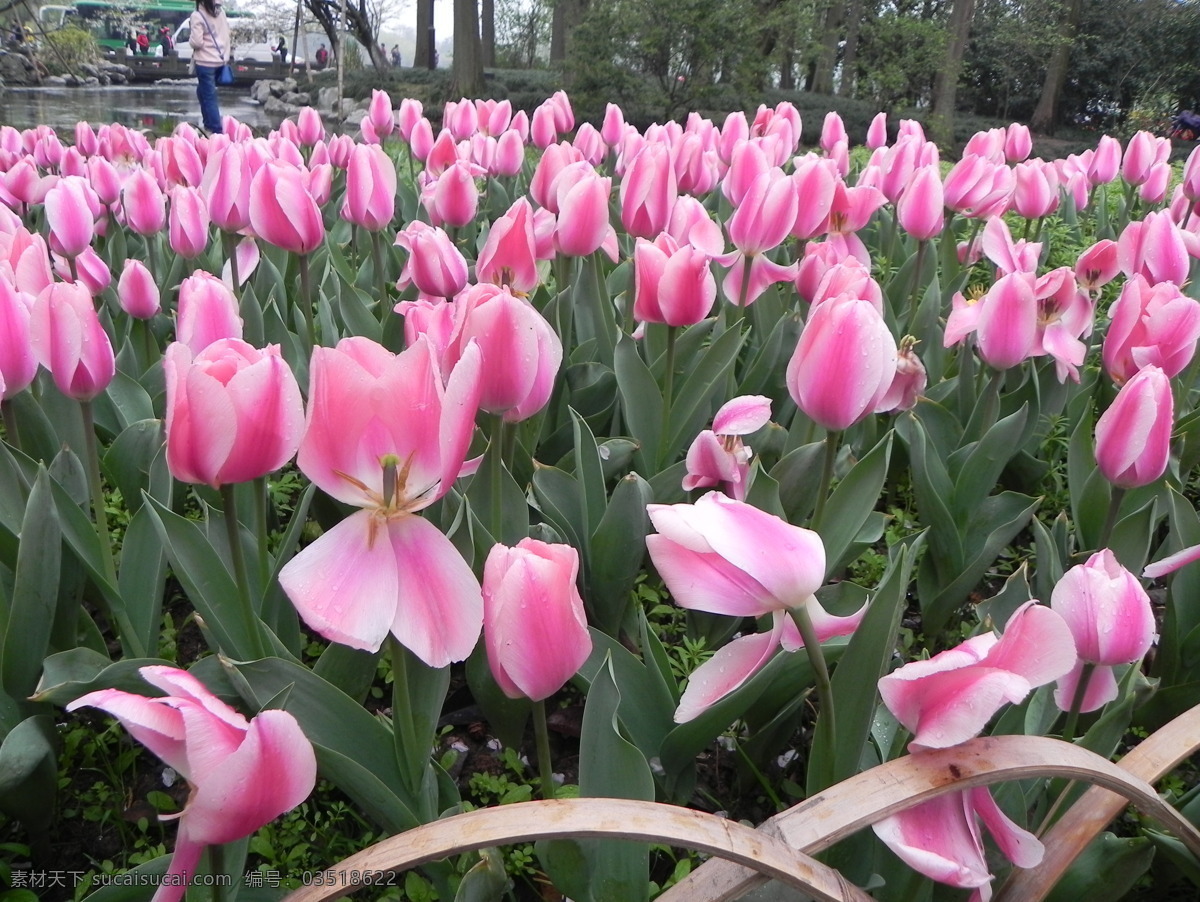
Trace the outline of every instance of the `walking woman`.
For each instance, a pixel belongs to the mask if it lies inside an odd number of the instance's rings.
[[[204,129],[213,135],[222,131],[221,117],[217,98],[216,79],[218,72],[231,58],[230,28],[223,8],[218,0],[196,0],[196,11],[191,15],[189,42],[194,50],[192,57],[197,78],[197,93]]]

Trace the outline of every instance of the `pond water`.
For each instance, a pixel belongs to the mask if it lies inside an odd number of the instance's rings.
[[[114,122],[163,134],[168,133],[180,122],[187,121],[198,124],[200,116],[194,83],[151,86],[116,86],[85,88],[54,87],[44,88],[12,88],[0,92],[0,123],[20,128],[48,124],[60,132],[70,134],[78,121],[85,120],[95,125]],[[245,86],[220,89],[220,107],[223,115],[229,114],[260,132],[272,128],[273,124],[260,106],[252,101]]]

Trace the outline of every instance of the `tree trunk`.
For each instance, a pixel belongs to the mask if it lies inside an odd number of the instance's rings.
[[[567,37],[569,29],[568,21],[572,18],[569,7],[573,5],[572,0],[556,0],[553,5],[551,28],[550,59],[551,66],[560,65],[566,61]]]
[[[416,7],[416,44],[413,64],[415,68],[422,68],[431,69],[435,68],[434,57],[435,42],[434,13],[433,0],[417,0]]]
[[[837,90],[838,96],[847,97],[852,96],[855,84],[857,48],[862,20],[864,15],[863,0],[850,0],[846,13],[845,32],[845,46],[843,51],[842,68],[842,77]]]
[[[780,89],[784,91],[795,91],[796,83],[794,69],[794,48],[789,40],[781,46],[780,75]]]
[[[454,55],[450,95],[471,98],[480,96],[483,90],[483,70],[479,34],[478,0],[454,0],[454,35],[453,39]]]
[[[482,65],[486,68],[494,68],[496,64],[495,51],[495,23],[494,0],[481,0],[480,9],[481,20],[480,24]]]
[[[845,14],[845,4],[832,0],[825,7],[821,28],[821,49],[815,64],[810,90],[815,93],[832,94],[837,52],[841,27]]]
[[[1070,47],[1074,40],[1080,19],[1082,4],[1081,0],[1069,0],[1063,16],[1060,28],[1059,42],[1056,46],[1047,65],[1046,75],[1041,94],[1030,124],[1033,130],[1049,134],[1053,134],[1057,121],[1057,110],[1059,98],[1065,83],[1069,63]]]
[[[944,65],[935,77],[932,111],[929,122],[932,140],[942,145],[949,145],[953,138],[953,121],[958,83],[963,55],[968,41],[975,0],[954,0],[948,24],[949,38]]]

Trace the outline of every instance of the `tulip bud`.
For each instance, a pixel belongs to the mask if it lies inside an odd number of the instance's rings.
[[[166,223],[166,198],[152,174],[147,169],[137,169],[126,181],[122,194],[126,225],[135,232],[144,236],[150,236],[162,230]]]
[[[341,213],[342,218],[369,231],[379,231],[389,226],[394,215],[397,178],[395,167],[385,151],[377,145],[357,145],[351,153],[346,173],[346,191]]]
[[[259,478],[283,466],[295,455],[304,429],[303,404],[296,379],[275,344],[261,351],[237,338],[225,338],[212,343],[196,355],[180,341],[168,346],[163,363],[167,391],[166,440],[168,467],[175,478],[185,482],[205,484],[215,487]]]
[[[158,287],[148,268],[139,260],[127,259],[118,282],[118,299],[121,307],[129,315],[139,319],[151,319],[160,311],[160,295]]]
[[[1121,388],[1113,402],[1097,421],[1095,431],[1095,454],[1098,466],[1105,478],[1120,488],[1133,488],[1149,484],[1160,478],[1166,470],[1170,455],[1170,436],[1173,425],[1173,400],[1169,381],[1163,370],[1156,366],[1145,366]]]
[[[177,186],[171,192],[168,232],[170,246],[175,253],[186,259],[193,259],[203,254],[208,245],[210,221],[207,206],[199,189]]]
[[[243,324],[235,298],[227,285],[211,274],[204,272],[195,272],[180,284],[176,315],[176,337],[179,343],[186,345],[193,354],[198,354],[215,341],[226,338],[242,338]]]
[[[493,223],[476,262],[476,279],[510,286],[514,291],[529,292],[539,283],[532,209],[526,198],[519,198],[506,213]]]
[[[577,583],[579,567],[578,551],[569,545],[549,544],[527,537],[511,548],[498,544],[493,547],[486,560],[482,585],[484,604],[484,640],[489,666],[500,688],[508,697],[541,701],[557,692],[578,671],[591,652],[592,644]]]
[[[640,322],[657,322],[676,327],[698,323],[709,315],[716,298],[716,286],[707,255],[690,245],[678,246],[672,238],[664,237],[653,243],[638,238],[634,253],[634,318]]]
[[[415,284],[423,295],[441,298],[452,298],[465,288],[468,276],[468,268],[465,258],[443,230],[414,220],[403,230],[397,234],[395,244],[407,250],[409,255],[396,286],[402,291],[410,284]]]
[[[1051,608],[1063,617],[1073,636],[1079,660],[1072,672],[1060,679],[1054,699],[1062,710],[1071,710],[1085,662],[1094,666],[1078,710],[1092,712],[1118,696],[1118,686],[1112,669],[1114,665],[1136,663],[1148,652],[1155,637],[1155,621],[1149,597],[1133,574],[1122,566],[1110,550],[1102,549],[1084,563],[1068,570],[1055,586],[1051,598]]]
[[[319,207],[307,187],[303,173],[299,169],[283,163],[268,162],[254,175],[250,188],[250,224],[259,237],[271,244],[297,254],[309,254],[324,241],[325,231]]]
[[[841,431],[860,421],[876,410],[894,380],[897,364],[897,346],[881,315],[869,302],[845,295],[813,307],[787,369],[786,379],[790,395],[807,416],[829,431]]]
[[[115,374],[115,359],[112,345],[97,316],[91,296],[85,286],[69,283],[52,283],[38,295],[31,310],[30,329],[31,344],[38,361],[50,371],[60,392],[76,400],[89,401],[105,391]]]

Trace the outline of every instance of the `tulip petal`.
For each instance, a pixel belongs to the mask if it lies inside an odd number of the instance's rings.
[[[1044,846],[1033,834],[1021,828],[1004,814],[995,801],[988,786],[967,790],[968,806],[974,810],[1005,856],[1018,867],[1029,868],[1039,865],[1044,855]]]
[[[697,552],[659,534],[646,536],[647,549],[654,564],[676,603],[685,608],[735,616],[761,616],[779,607],[768,591],[757,581],[715,553]]]
[[[977,735],[1004,703],[1020,703],[1032,689],[1028,680],[1017,674],[994,667],[976,665],[934,674],[921,679],[914,679],[903,668],[880,680],[879,689],[885,704],[915,736],[909,747],[913,751],[954,746]]]
[[[712,431],[719,435],[746,435],[758,431],[770,421],[771,411],[771,400],[763,395],[738,396],[727,402],[719,409],[714,417]]]
[[[895,854],[916,871],[942,883],[965,888],[982,887],[991,881],[983,851],[979,829],[968,807],[964,793],[952,792],[907,809],[873,824],[873,831]]]
[[[677,723],[690,721],[742,685],[768,662],[777,649],[779,640],[779,626],[771,631],[738,638],[724,646],[692,673],[674,716]]]
[[[187,754],[184,742],[184,725],[182,713],[159,699],[153,699],[114,689],[104,689],[81,696],[65,706],[67,711],[74,711],[82,707],[96,707],[117,718],[133,738],[178,772],[187,773]]]
[[[227,754],[203,781],[198,782],[184,815],[188,837],[206,844],[226,843],[247,835],[299,804],[312,792],[316,776],[316,761],[312,746],[292,714],[279,710],[264,710],[252,719],[239,747]]]
[[[1200,559],[1200,543],[1183,549],[1146,566],[1142,575],[1145,579],[1157,579],[1181,568]]]
[[[1033,687],[1044,685],[1062,676],[1073,666],[1076,658],[1075,643],[1069,627],[1060,615],[1048,607],[1034,602],[1027,602],[1012,615],[1006,625],[1004,634],[982,662],[985,666],[1002,668],[1021,676]]]
[[[1087,713],[1097,710],[1118,697],[1119,689],[1112,666],[1095,665],[1088,682],[1080,708],[1080,713]],[[1058,679],[1054,697],[1056,705],[1063,711],[1069,711],[1072,705],[1085,662],[1079,660],[1071,671]]]
[[[195,875],[205,844],[188,835],[187,823],[181,821],[170,863],[159,887],[152,898],[151,902],[177,902],[182,899]]]
[[[307,624],[323,636],[354,648],[377,652],[388,633],[397,609],[400,578],[397,572],[395,553],[384,535],[379,534],[384,528],[371,511],[359,511],[342,521],[289,561],[278,575],[281,585]]]
[[[386,526],[394,555],[394,565],[399,574],[401,596],[390,628],[399,641],[431,667],[443,667],[454,661],[462,661],[471,653],[481,633],[483,617],[483,602],[480,586],[470,568],[449,539],[433,525],[415,515],[391,519]]]

